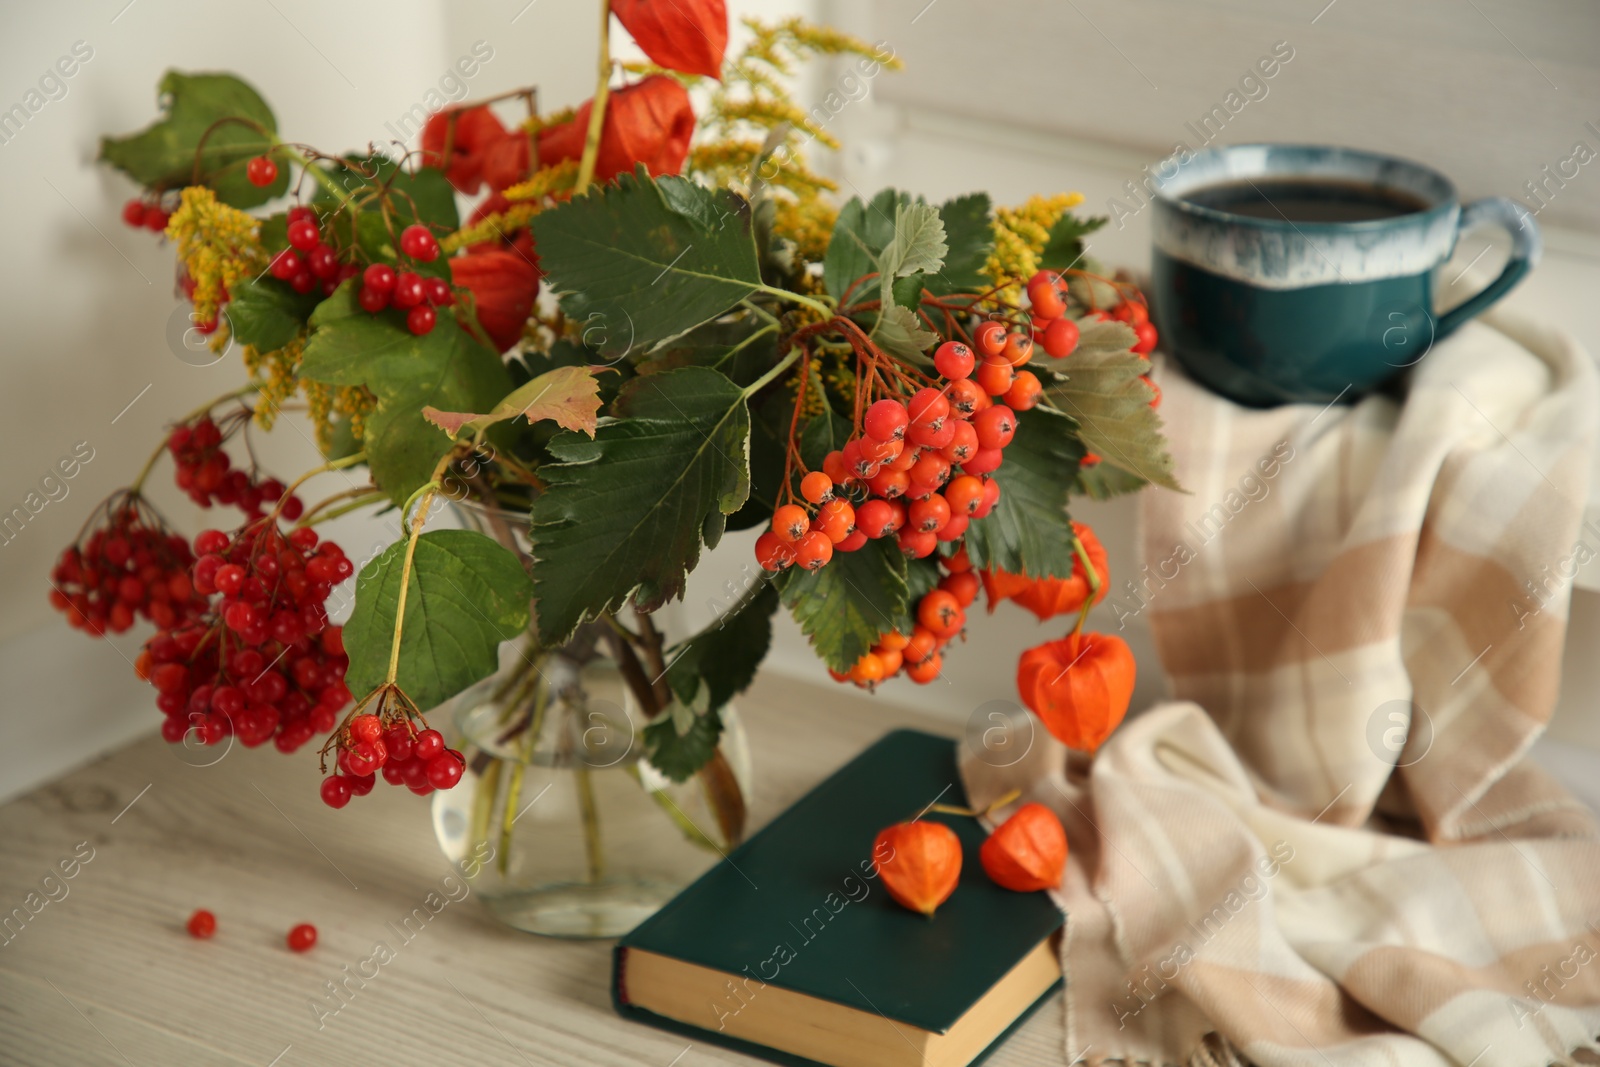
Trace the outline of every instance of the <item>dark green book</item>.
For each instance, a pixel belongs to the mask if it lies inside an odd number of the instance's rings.
[[[965,806],[953,740],[904,729],[890,733],[793,805],[619,942],[614,953],[613,998],[618,1011],[627,1017],[783,1063],[835,1067],[958,1067],[979,1061],[1061,983],[1056,935],[1064,918],[1045,893],[1015,893],[991,883],[977,859],[985,830],[971,817],[927,815],[952,827],[963,843],[960,885],[931,920],[893,903],[871,865],[872,842],[883,827],[913,818],[934,803]]]

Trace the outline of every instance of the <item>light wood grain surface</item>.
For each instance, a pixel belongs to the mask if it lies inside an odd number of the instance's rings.
[[[383,941],[398,944],[387,925],[412,912],[451,870],[434,843],[426,802],[384,785],[338,812],[318,800],[316,758],[236,748],[212,766],[196,768],[153,735],[0,807],[0,917],[24,905],[58,864],[94,850],[73,878],[49,883],[54,899],[0,947],[0,1063],[157,1065],[456,1064],[690,1067],[763,1062],[626,1021],[613,1014],[608,995],[611,942],[557,942],[511,931],[490,919],[472,897],[449,905],[352,997],[337,1015],[317,1020],[327,981],[341,981]],[[954,728],[845,691],[764,678],[738,703],[748,726],[756,773],[753,818],[759,826],[889,728],[908,725],[948,734]],[[1046,1005],[988,1062],[996,1067],[1063,1063],[1060,1000]],[[296,956],[283,945],[287,928],[302,921],[316,924],[321,938],[313,952]],[[209,943],[189,938],[183,923],[197,906],[216,913],[219,931]],[[156,715],[130,692],[128,714]]]

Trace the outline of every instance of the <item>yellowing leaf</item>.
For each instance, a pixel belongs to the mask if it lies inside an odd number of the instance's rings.
[[[524,416],[531,423],[549,419],[567,430],[584,432],[592,438],[595,433],[598,410],[601,404],[595,371],[610,369],[579,366],[563,366],[539,375],[507,395],[489,413],[445,412],[431,406],[423,407],[423,416],[456,440],[465,431],[477,432],[501,421]]]

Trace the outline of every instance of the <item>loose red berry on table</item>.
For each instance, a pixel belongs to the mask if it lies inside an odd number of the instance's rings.
[[[216,920],[213,913],[205,909],[196,909],[189,918],[186,925],[190,935],[198,939],[208,939],[212,937],[216,928]]]
[[[264,187],[271,185],[276,179],[278,175],[278,168],[275,162],[266,156],[259,156],[251,159],[248,163],[246,169],[247,179],[253,186]]]
[[[316,943],[318,934],[314,924],[302,923],[291,928],[287,935],[286,940],[288,947],[294,952],[305,952],[311,949]]]

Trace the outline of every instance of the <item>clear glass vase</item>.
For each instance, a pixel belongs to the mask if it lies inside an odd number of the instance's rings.
[[[451,712],[468,768],[457,788],[435,793],[432,811],[437,839],[450,861],[480,867],[472,887],[492,915],[516,929],[559,938],[617,937],[649,916],[720,857],[742,830],[728,819],[730,786],[742,815],[742,797],[748,794],[749,760],[743,729],[732,707],[722,709],[725,725],[717,755],[705,772],[674,784],[643,756],[642,732],[647,723],[612,660],[590,649],[582,664],[561,651],[533,661],[514,658],[506,670],[456,697]]]

